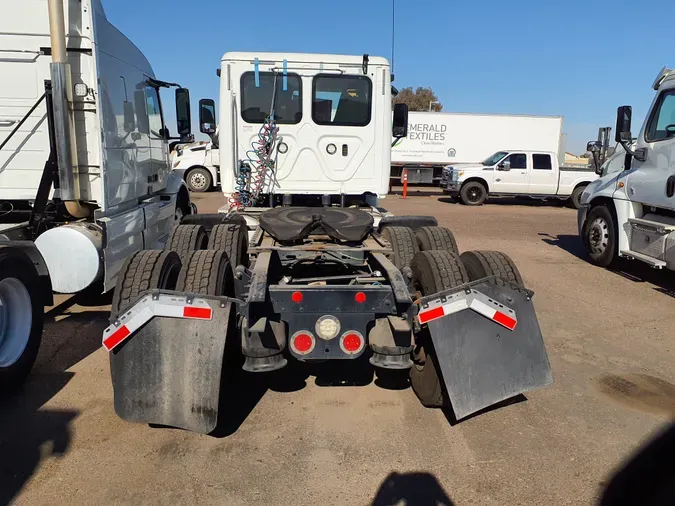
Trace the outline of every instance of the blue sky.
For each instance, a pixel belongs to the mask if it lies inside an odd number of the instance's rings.
[[[674,1],[662,1],[638,13],[639,3],[622,0],[475,0],[462,2],[451,0],[397,0],[395,86],[431,86],[447,111],[563,115],[568,136],[568,151],[583,152],[586,141],[596,137],[599,126],[614,126],[616,107],[625,104],[634,106],[634,135],[654,96],[650,86],[662,65],[675,66],[673,39]],[[159,79],[177,81],[190,88],[195,114],[198,98],[218,98],[218,80],[215,73],[223,53],[234,50],[391,55],[391,0],[370,0],[331,2],[324,0],[247,1],[227,0],[202,0],[191,4],[174,0],[102,0],[109,19],[147,55]]]

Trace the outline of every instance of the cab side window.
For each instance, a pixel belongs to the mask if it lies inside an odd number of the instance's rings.
[[[146,88],[146,99],[148,119],[150,135],[156,137],[161,137],[160,131],[163,129],[163,125],[161,113],[161,109],[159,95],[159,91],[156,87],[148,86]]]
[[[533,170],[552,170],[552,165],[551,156],[547,154],[533,154]]]
[[[511,169],[527,169],[527,155],[524,153],[514,153],[509,156],[506,160],[510,161]]]
[[[675,137],[675,89],[663,92],[650,118],[646,133],[646,140],[649,142],[659,141]]]

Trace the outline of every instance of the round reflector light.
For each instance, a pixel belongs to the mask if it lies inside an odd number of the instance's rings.
[[[295,291],[297,292],[293,292],[291,298],[294,303],[301,303],[303,300],[303,296],[301,292]]]
[[[295,352],[299,354],[307,354],[311,352],[314,348],[315,344],[315,340],[313,336],[306,332],[301,331],[294,334],[291,338],[290,343],[291,349]]]
[[[321,338],[325,340],[331,340],[338,336],[340,331],[340,323],[338,319],[334,316],[326,315],[318,319],[315,328],[317,335]]]
[[[355,296],[355,301],[360,304],[365,303],[367,298],[365,293],[363,292],[357,292]]]
[[[341,349],[348,354],[356,354],[360,352],[363,348],[365,344],[365,340],[361,334],[355,331],[351,331],[344,334],[341,339],[340,342]]]

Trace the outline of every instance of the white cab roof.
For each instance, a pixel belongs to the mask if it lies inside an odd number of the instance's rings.
[[[300,53],[279,53],[257,52],[229,52],[224,54],[222,61],[243,61],[252,62],[256,57],[260,62],[269,61],[277,62],[285,60],[290,63],[327,63],[338,64],[361,65],[363,61],[363,55],[342,55],[322,54]],[[385,57],[369,56],[369,64],[374,65],[389,66],[389,62]]]

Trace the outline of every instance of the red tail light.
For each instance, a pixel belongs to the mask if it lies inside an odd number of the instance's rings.
[[[292,350],[296,353],[301,355],[305,355],[311,353],[315,346],[315,340],[312,334],[304,331],[300,331],[295,333],[290,340],[290,346]]]
[[[303,295],[301,292],[295,291],[297,292],[293,292],[291,298],[294,303],[301,303],[303,300]]]
[[[363,292],[357,292],[355,296],[355,301],[360,304],[365,303],[367,298],[365,293]]]
[[[365,340],[362,335],[358,332],[354,331],[350,331],[342,335],[340,342],[340,346],[343,352],[352,355],[356,354],[362,351],[365,345]]]

